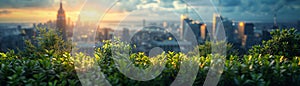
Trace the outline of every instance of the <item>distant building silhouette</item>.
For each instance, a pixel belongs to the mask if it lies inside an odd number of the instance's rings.
[[[123,28],[122,35],[122,39],[121,40],[125,42],[129,42],[130,40],[129,29],[125,28]]]
[[[58,30],[61,31],[61,34],[64,40],[68,39],[67,38],[66,33],[66,26],[67,28],[66,21],[66,17],[65,12],[63,8],[62,2],[60,2],[60,7],[57,14],[57,21],[56,25]]]
[[[166,51],[182,52],[187,51],[184,49],[189,49],[191,44],[190,42],[182,41],[177,40],[174,36],[174,35],[169,32],[164,28],[156,26],[147,26],[149,27],[145,27],[137,32],[136,32],[130,40],[131,40],[130,42],[131,46],[135,46],[132,51],[135,52],[143,52],[147,55],[149,55],[151,49],[158,47]],[[185,47],[182,49],[180,49],[180,47]]]
[[[104,40],[109,40],[113,39],[113,34],[114,30],[110,28],[98,28],[97,31],[97,35],[96,39],[101,42]]]
[[[216,34],[216,28],[217,30],[220,26],[222,22],[222,18],[220,14],[213,14],[213,25],[211,33],[211,37],[214,37]]]
[[[262,33],[262,40],[266,41],[270,39],[271,39],[271,35],[269,31],[265,30],[263,30]]]
[[[186,20],[188,18],[187,15],[181,15],[180,22],[180,28],[179,31],[180,37],[182,40],[184,35],[184,31],[187,27],[186,23],[187,25]]]
[[[238,31],[238,37],[239,39],[243,39],[245,34],[244,35],[245,31],[245,23],[243,22],[239,22]]]
[[[205,41],[207,38],[208,33],[207,35],[208,31],[207,30],[207,25],[206,24],[202,24],[200,30],[201,28],[200,32],[201,32],[200,36],[201,34],[201,39],[203,39]]]
[[[238,31],[239,37],[241,41],[242,46],[240,46],[246,49],[249,49],[250,48],[254,45],[258,44],[260,40],[258,39],[260,38],[255,37],[254,34],[254,24],[252,23],[247,23],[241,22],[239,23],[239,27]]]
[[[246,23],[245,26],[245,33],[243,34],[250,35],[254,35],[254,24],[252,23]]]
[[[200,23],[191,19],[188,18],[184,19],[184,20],[186,24],[184,24],[183,35],[184,40],[188,41],[192,42],[190,41],[196,40],[192,38],[193,35],[195,36],[198,43],[198,44],[203,43],[204,43],[204,41],[206,38],[207,31],[206,30],[206,25],[202,23]],[[192,32],[190,32],[191,30]],[[192,34],[190,33],[194,33]]]
[[[13,50],[17,52],[19,52],[16,50],[23,50],[25,46],[25,40],[30,40],[35,46],[35,43],[33,39],[33,35],[34,37],[36,33],[35,28],[23,28],[21,27],[23,26],[19,25],[15,28],[0,28],[0,52],[7,52],[11,50]]]
[[[222,18],[224,28],[226,36],[228,42],[231,43],[235,44],[236,42],[235,36],[236,37],[234,32],[235,30],[233,23],[234,24],[231,20],[229,20],[226,18]]]

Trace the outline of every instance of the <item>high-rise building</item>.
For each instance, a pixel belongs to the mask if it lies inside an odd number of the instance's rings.
[[[195,37],[198,43],[203,43],[206,38],[207,32],[206,28],[206,24],[200,23],[191,19],[187,18],[185,20],[184,18],[184,23],[182,29],[182,33],[183,31],[182,36],[183,34],[182,38],[187,41],[193,41],[194,39],[193,40],[192,36],[196,36]],[[195,34],[190,34],[193,33]]]
[[[273,29],[279,29],[279,27],[277,21],[277,16],[278,15],[274,14],[273,21],[274,23],[272,27],[270,28]]]
[[[244,35],[245,31],[245,23],[243,22],[239,22],[238,31],[238,36],[239,34],[238,38],[241,39],[243,39],[245,34]]]
[[[62,1],[60,3],[60,7],[58,11],[57,17],[57,21],[56,25],[58,30],[61,31],[61,35],[65,41],[67,39],[66,32],[66,17],[65,12],[63,8]]]
[[[226,18],[223,18],[222,22],[223,20],[223,24],[226,36],[227,42],[231,43],[235,43],[236,41],[235,42],[235,37],[236,37],[234,32],[235,30],[233,21]]]
[[[125,28],[123,28],[122,37],[122,41],[127,42],[131,41],[130,40],[129,29]]]
[[[238,32],[240,37],[241,39],[243,35],[254,35],[254,24],[252,23],[248,23],[241,22],[240,21],[239,26]]]
[[[97,40],[102,42],[104,40],[109,40],[113,39],[113,34],[114,30],[110,28],[99,28],[98,26],[97,33],[97,37],[96,38]]]
[[[216,36],[216,31],[220,26],[222,22],[222,16],[218,14],[213,14],[213,27],[211,33],[212,37]]]
[[[252,23],[246,23],[245,26],[245,34],[248,35],[254,35],[254,24]]]
[[[188,18],[187,15],[181,15],[180,20],[180,27],[179,31],[180,35],[180,38],[183,39],[184,34],[184,30],[185,30],[187,26],[186,23],[187,25],[186,19]]]
[[[274,26],[277,26],[277,15],[275,13],[273,18],[274,22]]]
[[[136,32],[131,38],[130,45],[135,47],[131,48],[134,53],[139,52],[143,52],[147,55],[151,55],[152,51],[152,49],[158,47],[165,51],[180,52],[187,52],[187,49],[191,49],[191,44],[190,42],[177,40],[173,34],[167,31],[165,30],[167,29],[157,26],[147,26],[149,27],[144,27],[144,28]]]
[[[254,24],[252,23],[247,23],[241,22],[240,21],[238,30],[239,38],[241,41],[242,47],[247,48],[245,49],[249,48],[255,44],[256,44],[257,41],[256,40],[254,34]]]
[[[204,40],[206,40],[207,34],[207,25],[206,24],[202,24],[201,27],[201,31],[200,29],[201,33],[201,38]]]

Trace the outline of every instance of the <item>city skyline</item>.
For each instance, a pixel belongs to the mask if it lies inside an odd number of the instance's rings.
[[[300,15],[300,1],[294,0],[276,0],[278,1],[270,0],[259,1],[257,0],[211,0],[213,4],[222,16],[229,18],[236,21],[241,21],[264,22],[273,22],[273,17],[276,13],[278,22],[294,22],[300,20],[300,18],[296,15]],[[154,17],[164,15],[170,15],[170,17],[163,20],[179,20],[172,17],[180,15],[176,13],[184,13],[186,9],[186,4],[181,0],[119,0],[108,12],[103,19],[105,21],[118,21],[122,20],[125,16],[131,15],[129,19],[133,20],[140,21],[146,16]],[[55,20],[60,0],[34,0],[28,1],[8,0],[0,0],[0,22],[4,23],[35,22],[45,22],[49,20]],[[64,7],[66,11],[67,18],[71,17],[72,21],[76,21],[84,4],[89,5],[101,5],[103,4],[96,4],[88,3],[84,0],[63,0]],[[197,14],[200,14],[203,19],[208,18],[206,21],[211,19],[211,15],[206,13],[212,11],[207,4],[209,1],[201,0],[186,0],[189,6],[189,10],[197,11]],[[97,12],[95,7],[88,14],[93,14],[93,11]],[[107,6],[109,5],[103,5],[103,7]],[[91,3],[94,0],[90,0]],[[98,6],[96,7],[102,7]],[[94,16],[90,15],[88,16]]]

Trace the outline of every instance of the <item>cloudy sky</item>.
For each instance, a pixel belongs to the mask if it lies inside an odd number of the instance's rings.
[[[104,19],[102,20],[113,21],[123,19],[134,20],[138,20],[148,18],[155,20],[179,20],[179,15],[188,12],[190,16],[201,19],[204,21],[210,20],[212,13],[218,13],[227,18],[237,21],[248,21],[273,22],[273,15],[277,13],[278,21],[284,22],[295,21],[300,20],[300,0],[119,0],[115,1],[103,0],[101,1],[107,1],[107,3],[96,3],[95,4],[96,0],[63,0],[64,8],[67,14],[67,17],[70,17],[73,21],[77,20],[79,14],[81,14],[87,9],[94,9],[94,11],[100,11],[96,9],[109,9],[109,11],[100,10],[107,15],[100,17]],[[44,22],[50,20],[55,20],[60,0],[0,0],[0,22]],[[88,8],[84,9],[86,5],[87,6],[94,7],[96,8]],[[188,11],[186,11],[186,6],[188,6]],[[87,14],[93,14],[89,12],[88,12]],[[88,16],[93,17],[93,15]]]

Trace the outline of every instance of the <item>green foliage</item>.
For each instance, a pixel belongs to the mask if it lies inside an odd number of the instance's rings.
[[[80,85],[80,84],[76,75],[73,64],[72,63],[69,59],[71,54],[67,53],[63,54],[64,57],[56,57],[51,60],[49,55],[51,55],[51,53],[44,53],[48,55],[45,55],[40,58],[36,59],[31,59],[27,57],[23,57],[21,58],[16,55],[16,54],[9,52],[5,54],[1,52],[0,61],[0,65],[1,63],[0,70],[0,82],[2,86],[9,85],[18,85],[16,86],[23,85],[36,85],[34,86],[41,85],[53,85],[57,86],[74,85]]]
[[[19,52],[21,53],[18,53],[22,56],[28,56],[29,58],[33,58],[40,57],[50,50],[52,50],[53,53],[51,54],[56,55],[62,55],[66,52],[71,52],[71,49],[72,45],[70,41],[66,41],[62,39],[62,38],[57,31],[53,29],[39,28],[38,29],[39,34],[36,37],[35,36],[33,40],[35,40],[33,44],[32,41],[28,40],[25,41],[25,50]]]
[[[229,44],[225,42],[219,42],[214,45],[212,45],[212,42],[206,41],[204,44],[196,46],[198,47],[196,48],[195,49],[199,51],[199,55],[202,56],[206,56],[212,54],[212,46],[216,47],[214,48],[221,47],[224,45],[227,47],[219,50],[221,50],[226,49],[226,53],[227,57],[232,56],[230,55],[236,56],[234,55],[238,55],[238,50],[234,49],[232,45],[233,44]],[[217,52],[219,52],[218,50]]]
[[[102,79],[107,79],[111,85],[117,85],[125,86],[130,85],[156,85],[161,86],[170,85],[175,79],[180,70],[181,70],[182,62],[186,62],[190,65],[195,64],[200,68],[192,71],[198,71],[195,81],[192,85],[203,85],[209,70],[215,70],[215,68],[211,68],[215,59],[219,59],[216,55],[212,56],[208,42],[203,46],[199,46],[200,55],[189,56],[182,53],[169,52],[153,57],[149,57],[142,53],[130,53],[130,45],[120,42],[105,41],[105,45],[96,50],[94,59],[93,58],[82,53],[77,53],[73,56],[70,55],[67,47],[61,47],[57,45],[61,43],[66,46],[59,36],[52,35],[50,33],[42,33],[47,35],[41,35],[42,38],[39,38],[39,47],[35,46],[27,40],[27,49],[19,54],[16,54],[12,51],[5,53],[0,53],[0,86],[11,85],[39,85],[60,86],[71,85],[69,86],[84,85],[106,85]],[[268,53],[254,51],[251,55],[246,55],[241,58],[235,55],[227,55],[227,59],[219,63],[224,63],[223,67],[223,71],[218,85],[224,85],[235,86],[244,85],[248,86],[257,85],[273,85],[278,86],[293,85],[300,86],[300,57],[289,55],[294,58],[285,57],[280,54],[271,55]],[[146,69],[152,66],[161,65],[165,67],[157,77],[148,81],[139,81],[131,79],[126,76],[119,71],[118,67],[127,65],[115,65],[118,64],[129,64],[116,61],[119,59],[129,59],[137,68]],[[277,35],[283,37],[281,38],[272,37],[279,42],[286,42],[281,40],[287,37],[289,39],[295,36],[286,33],[292,33],[288,31],[289,32],[281,32]],[[183,77],[182,81],[187,80],[192,77]],[[85,74],[83,75],[76,76],[77,74]],[[227,45],[227,50],[231,47]],[[89,83],[92,81],[96,81],[98,82]],[[115,52],[116,49],[120,52]],[[119,55],[119,58],[114,57]],[[285,35],[279,35],[281,34],[287,34]],[[129,69],[124,71],[130,71]],[[97,73],[100,76],[96,76]],[[98,69],[100,66],[101,70]]]
[[[224,71],[221,77],[220,81],[218,85],[276,85],[274,86],[283,85],[300,85],[299,81],[300,79],[300,58],[296,57],[290,61],[288,58],[281,56],[264,55],[258,54],[253,54],[255,55],[250,55],[240,58],[237,56],[230,56],[225,60],[224,67]],[[114,64],[113,58],[108,56],[98,56],[101,58],[107,60],[101,60],[99,64],[108,80],[112,85],[169,85],[173,82],[177,75],[180,68],[180,64],[186,57],[186,55],[179,53],[169,52],[164,55],[167,57],[166,66],[160,75],[154,79],[149,81],[138,81],[127,78],[121,73],[119,71]],[[194,83],[194,85],[202,85],[206,78],[207,73],[210,68],[212,57],[211,55],[207,55],[206,57],[202,56],[195,56],[200,59],[187,59],[191,62],[199,61],[199,69],[198,74]],[[153,59],[146,56],[142,53],[136,53],[138,54],[133,54],[129,57],[134,64],[138,67],[142,68],[146,68],[150,65],[153,65],[148,61]],[[104,53],[110,49],[105,49],[111,47],[116,44],[109,46],[104,46],[107,48],[99,49],[98,53],[102,53],[101,55],[108,55]],[[102,64],[106,62],[112,62],[108,65],[106,64]]]
[[[249,54],[251,54],[252,55],[257,53],[267,55],[265,54],[275,55],[279,55],[287,57],[291,59],[292,57],[296,56],[300,56],[300,34],[297,34],[295,29],[286,29],[280,30],[278,29],[272,32],[271,31],[272,39],[268,40],[269,41],[264,41],[262,42],[262,46],[259,45],[253,46],[253,48],[249,50]]]
[[[34,37],[34,41],[28,41],[30,40],[25,41],[26,47],[25,45],[25,50],[21,51],[17,54],[12,51],[5,53],[1,53],[0,62],[1,66],[0,77],[0,85],[48,85],[53,86],[76,85],[80,85],[74,69],[74,67],[70,54],[71,44],[65,41],[59,36],[57,34],[53,29],[47,30],[43,28],[39,28],[38,31],[39,32],[38,36]]]

